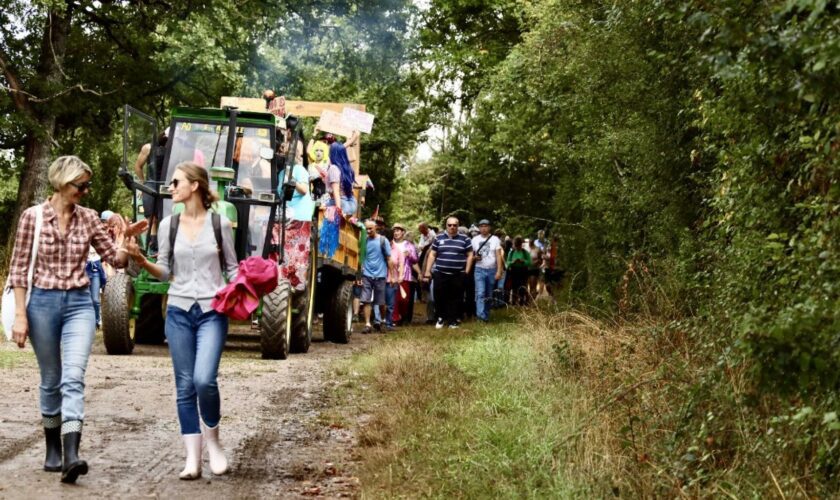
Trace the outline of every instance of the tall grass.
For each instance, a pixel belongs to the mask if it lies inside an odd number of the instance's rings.
[[[601,478],[603,458],[590,453],[582,463],[575,463],[581,457],[565,444],[582,425],[590,410],[576,381],[556,377],[553,355],[538,348],[535,336],[524,334],[515,322],[485,328],[438,332],[429,329],[415,330],[395,337],[354,361],[352,366],[375,391],[365,408],[372,416],[360,432],[364,493],[374,497],[430,496],[467,498],[600,496],[612,492],[611,478]]]
[[[580,312],[531,308],[508,321],[484,326],[474,325],[458,332],[416,328],[391,336],[341,370],[360,373],[362,412],[369,415],[360,431],[363,494],[372,497],[542,498],[641,497],[746,497],[831,495],[832,486],[818,470],[831,434],[816,432],[829,412],[756,394],[742,365],[722,363],[693,337],[673,326],[639,318],[614,322],[594,319]]]

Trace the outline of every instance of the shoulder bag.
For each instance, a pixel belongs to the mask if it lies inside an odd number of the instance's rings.
[[[9,281],[9,277],[7,277],[0,306],[4,331],[7,339],[11,340],[16,310],[14,289],[10,287]],[[35,229],[33,238],[31,254],[27,277],[26,305],[28,305],[33,285],[34,270],[36,261],[43,218],[43,204],[36,205],[35,218]]]

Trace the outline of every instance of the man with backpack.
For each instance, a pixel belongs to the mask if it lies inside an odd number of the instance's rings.
[[[500,240],[490,232],[490,222],[486,219],[482,219],[479,223],[479,229],[480,233],[472,238],[472,246],[476,262],[474,270],[476,315],[480,321],[489,322],[489,310],[496,282],[502,278],[503,270],[503,254]]]
[[[362,292],[361,301],[364,307],[365,326],[361,333],[371,333],[372,329],[371,322],[371,312],[373,304],[378,307],[382,318],[386,316],[385,305],[386,280],[389,280],[390,244],[385,237],[378,235],[376,223],[369,219],[365,224],[367,239],[365,258],[362,271]],[[376,327],[377,331],[381,329],[381,324],[377,322]]]

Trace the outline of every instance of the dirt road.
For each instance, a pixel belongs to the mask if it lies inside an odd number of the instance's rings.
[[[108,356],[98,338],[87,372],[87,401],[81,455],[90,464],[90,472],[74,485],[60,485],[58,474],[42,472],[43,438],[38,410],[38,373],[34,355],[0,365],[0,498],[28,499],[73,497],[132,498],[244,498],[357,497],[358,481],[353,475],[352,449],[355,438],[351,431],[336,423],[328,397],[333,382],[328,367],[334,361],[347,357],[380,338],[376,336],[354,335],[348,345],[315,342],[307,355],[294,355],[287,361],[262,361],[257,344],[241,341],[224,351],[219,378],[222,401],[222,439],[231,463],[231,473],[222,477],[211,476],[205,459],[203,478],[196,481],[180,481],[177,476],[184,463],[176,417],[171,363],[165,346],[137,346],[132,356]],[[8,342],[0,344],[0,351],[18,350]]]

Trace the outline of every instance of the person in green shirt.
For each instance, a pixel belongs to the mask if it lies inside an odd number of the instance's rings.
[[[514,305],[526,305],[528,302],[528,270],[531,265],[531,259],[530,252],[523,248],[523,238],[520,236],[516,236],[513,244],[513,248],[507,256],[506,263],[511,281],[512,301]]]

